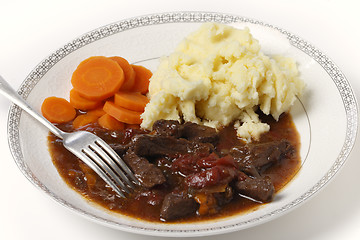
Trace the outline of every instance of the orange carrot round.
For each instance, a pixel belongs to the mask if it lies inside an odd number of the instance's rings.
[[[88,114],[84,114],[76,117],[73,122],[73,126],[76,130],[77,129],[81,127],[85,126],[89,124],[94,123],[98,120],[99,117],[95,115]]]
[[[87,99],[83,97],[74,89],[73,88],[70,92],[70,102],[74,108],[81,110],[89,110],[94,109],[98,107],[102,104],[102,101],[99,101]]]
[[[121,107],[131,110],[136,111],[143,112],[146,105],[149,101],[149,99],[145,96],[138,92],[124,92],[123,91],[116,93],[114,96],[114,100],[115,104]]]
[[[72,105],[65,99],[64,98],[52,97],[47,97],[43,102],[41,108],[42,115],[48,120],[53,123],[62,123],[70,121],[74,119],[76,115],[76,111]]]
[[[114,57],[110,57],[110,59],[116,61],[123,70],[124,72],[124,77],[125,79],[123,84],[120,89],[122,91],[129,91],[134,86],[135,80],[135,72],[134,70],[127,60],[121,57],[115,56]]]
[[[103,100],[111,96],[119,90],[122,85],[124,81],[124,73],[121,67],[114,61],[106,57],[102,56],[94,56],[82,61],[74,72],[72,76],[71,82],[74,88],[79,94],[85,98],[93,100]]]
[[[103,116],[98,119],[98,122],[100,126],[106,129],[111,130],[120,130],[124,129],[125,125],[124,124],[108,114],[104,114]]]
[[[105,112],[119,121],[124,123],[131,124],[141,124],[142,120],[141,121],[140,115],[143,113],[126,109],[116,105],[112,102],[110,101],[106,101],[103,108]]]
[[[88,110],[87,114],[96,115],[94,116],[100,117],[104,115],[105,114],[106,114],[104,110],[103,111],[103,106],[100,107],[89,111]]]
[[[136,65],[131,65],[135,72],[136,73],[135,78],[135,83],[131,91],[136,92],[141,92],[142,94],[146,94],[148,91],[149,84],[149,80],[152,76],[152,72],[148,69],[142,66]]]

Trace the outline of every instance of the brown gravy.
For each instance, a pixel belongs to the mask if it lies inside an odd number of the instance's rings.
[[[161,204],[158,203],[169,190],[162,186],[155,187],[156,192],[143,190],[132,195],[125,199],[116,196],[112,190],[106,186],[103,180],[77,158],[64,148],[61,140],[50,134],[49,137],[49,147],[53,162],[60,175],[69,186],[78,192],[84,197],[89,200],[96,203],[109,210],[136,218],[156,222],[160,222],[159,215]],[[272,117],[261,116],[262,121],[270,124],[271,128],[269,132],[262,135],[260,142],[274,141],[284,139],[288,140],[294,148],[295,152],[291,158],[282,160],[282,162],[267,169],[263,174],[270,177],[277,192],[287,184],[296,174],[301,167],[301,163],[299,151],[300,147],[300,142],[299,135],[292,120],[291,114],[283,114],[277,123]],[[237,195],[232,201],[215,214],[202,216],[194,216],[174,222],[188,222],[199,221],[230,216],[236,214],[244,213],[258,208],[262,204]],[[118,142],[122,143],[126,143],[134,132],[141,132],[141,130],[135,129],[116,131],[112,131],[104,130],[96,124],[86,127],[86,130],[93,132],[110,144]],[[234,146],[244,144],[236,136],[235,130],[231,127],[227,127],[220,131],[220,139],[217,148],[225,149],[229,149]],[[64,131],[74,131],[71,123],[57,125]]]

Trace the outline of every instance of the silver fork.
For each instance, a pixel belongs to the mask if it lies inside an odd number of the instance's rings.
[[[62,131],[56,127],[41,115],[34,111],[26,101],[0,76],[0,92],[18,106],[24,110],[50,130],[54,134],[63,140],[63,146],[79,158],[93,170],[118,194],[122,197],[126,197],[124,193],[130,193],[130,190],[135,188],[135,184],[140,185],[140,183],[131,171],[126,164],[108,144],[100,138],[90,132],[84,131],[79,131],[70,133]]]

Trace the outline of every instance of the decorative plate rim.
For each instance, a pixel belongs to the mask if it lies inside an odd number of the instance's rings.
[[[103,26],[79,36],[55,51],[38,64],[30,73],[22,83],[19,88],[18,92],[22,97],[26,99],[31,91],[51,67],[72,52],[80,48],[98,40],[128,30],[145,26],[172,23],[188,23],[217,22],[226,24],[233,23],[250,23],[274,29],[283,34],[289,41],[291,45],[302,51],[316,61],[327,73],[331,78],[339,91],[346,113],[346,137],[340,152],[335,162],[325,175],[313,186],[306,192],[293,201],[271,212],[249,220],[212,228],[203,228],[187,230],[163,230],[147,227],[139,227],[130,225],[122,224],[90,214],[76,207],[62,199],[50,190],[36,178],[25,163],[20,144],[19,127],[22,110],[14,104],[10,107],[8,117],[8,141],[11,153],[16,163],[21,171],[27,178],[32,183],[50,196],[56,201],[80,214],[107,225],[114,226],[125,231],[151,235],[163,236],[169,233],[182,233],[182,236],[195,236],[216,234],[238,230],[245,225],[256,225],[266,221],[275,215],[279,216],[291,210],[312,196],[329,182],[344,164],[354,146],[358,129],[358,107],[355,95],[349,83],[344,75],[331,59],[318,49],[299,37],[283,29],[267,23],[253,19],[232,14],[213,12],[191,11],[181,11],[177,12],[168,12],[143,15],[126,19]]]

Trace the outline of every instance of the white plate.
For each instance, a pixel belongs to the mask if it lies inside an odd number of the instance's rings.
[[[315,47],[289,32],[265,23],[229,14],[194,12],[178,12],[149,15],[128,19],[105,26],[85,34],[66,44],[43,60],[29,75],[21,85],[19,92],[35,109],[39,110],[43,99],[52,95],[68,98],[68,93],[71,88],[70,81],[72,73],[81,60],[97,55],[113,56],[117,55],[122,56],[134,63],[141,64],[155,71],[159,57],[170,53],[182,38],[200,26],[202,22],[214,21],[228,24],[241,28],[248,26],[251,32],[260,42],[263,51],[268,54],[280,54],[294,58],[298,64],[302,79],[307,83],[306,91],[292,109],[292,114],[301,137],[301,147],[302,167],[298,175],[275,197],[274,201],[250,213],[207,222],[178,224],[166,224],[145,222],[109,212],[85,200],[63,182],[52,163],[47,147],[47,130],[23,112],[16,106],[12,106],[9,113],[8,130],[9,145],[15,161],[23,173],[33,184],[63,205],[86,217],[108,226],[126,231],[149,235],[168,236],[195,236],[210,235],[244,229],[271,220],[288,212],[307,200],[325,186],[334,176],[345,162],[354,144],[357,131],[358,113],[355,96],[344,75],[330,59]]]

